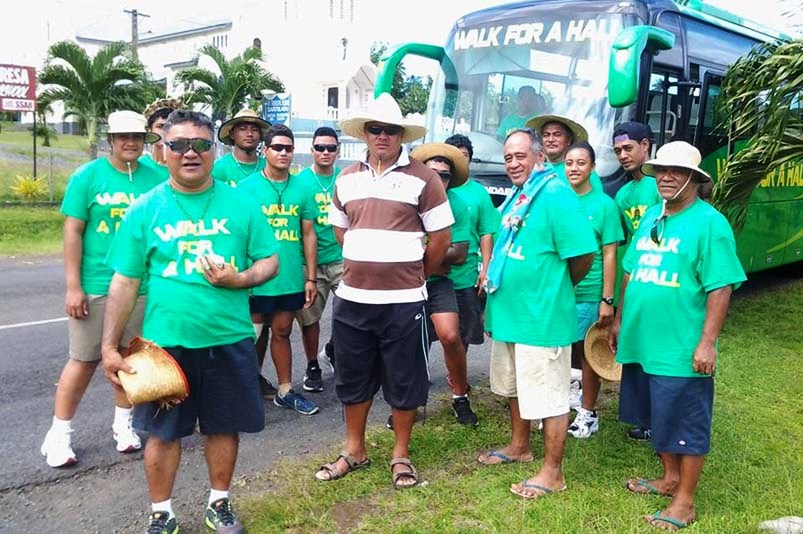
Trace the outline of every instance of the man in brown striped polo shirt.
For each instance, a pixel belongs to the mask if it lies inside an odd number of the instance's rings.
[[[336,348],[335,384],[338,397],[344,406],[347,437],[345,450],[334,462],[322,466],[315,477],[323,481],[334,480],[370,464],[365,447],[365,425],[373,398],[381,386],[384,397],[392,409],[396,440],[391,464],[392,482],[397,489],[413,486],[419,482],[418,474],[409,459],[408,445],[417,407],[427,403],[428,381],[425,301],[427,297],[425,281],[440,265],[450,244],[453,218],[442,183],[436,172],[410,157],[403,145],[421,137],[427,132],[425,128],[406,123],[394,98],[384,93],[371,103],[362,116],[342,121],[341,126],[345,133],[365,141],[368,147],[360,161],[343,170],[336,184],[329,217],[337,238],[343,246],[344,272],[333,301],[333,336]]]

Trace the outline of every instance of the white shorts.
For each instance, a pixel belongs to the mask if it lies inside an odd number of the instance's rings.
[[[493,341],[490,364],[490,384],[492,392],[501,396],[518,398],[519,408],[522,419],[533,420],[563,415],[569,412],[570,377],[571,361],[571,346],[555,347],[541,347],[504,342]]]

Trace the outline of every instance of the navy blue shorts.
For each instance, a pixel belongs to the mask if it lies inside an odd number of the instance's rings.
[[[294,312],[302,309],[306,301],[306,296],[304,292],[274,296],[251,296],[249,299],[250,312],[266,315],[270,314],[276,311],[290,311]]]
[[[460,336],[464,346],[468,346],[469,344],[480,345],[484,344],[484,326],[482,321],[482,317],[484,306],[484,301],[477,293],[477,287],[470,287],[465,289],[455,290],[459,316]]]
[[[181,347],[171,347],[165,348],[178,362],[186,376],[190,390],[190,396],[179,404],[169,409],[161,409],[157,403],[138,404],[134,408],[134,427],[147,432],[167,442],[192,435],[197,422],[202,435],[233,434],[243,432],[260,432],[265,426],[263,401],[259,390],[256,352],[252,339],[248,338],[236,343],[200,349],[189,349]]]
[[[656,452],[698,456],[707,454],[710,449],[710,444],[714,390],[714,381],[712,377],[672,377],[655,375],[644,373],[639,364],[629,364],[638,366],[638,370],[629,369],[631,385],[636,382],[637,388],[629,387],[630,393],[625,393],[625,369],[628,365],[623,366],[622,385],[620,403],[620,419],[652,430],[651,444]],[[626,394],[629,406],[625,411],[629,418],[623,418],[622,404]],[[646,397],[644,389],[646,384]]]
[[[649,380],[648,376],[643,370],[639,363],[622,364],[622,372],[620,386],[619,417],[621,421],[635,425],[640,428],[650,428],[650,415],[651,411],[650,402]]]
[[[339,400],[344,404],[356,404],[373,399],[381,386],[386,401],[393,409],[410,410],[426,405],[429,386],[425,302],[382,304],[369,304],[352,302],[335,296],[333,300],[333,337],[336,341],[335,389]]]

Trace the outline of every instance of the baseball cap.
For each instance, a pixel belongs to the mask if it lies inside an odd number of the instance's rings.
[[[653,135],[649,126],[639,122],[631,121],[627,121],[616,126],[613,131],[612,138],[614,143],[630,140],[638,142],[646,138],[652,142]]]

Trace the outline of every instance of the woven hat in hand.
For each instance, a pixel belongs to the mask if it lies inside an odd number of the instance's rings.
[[[621,364],[616,362],[615,355],[610,349],[608,341],[610,327],[602,328],[596,322],[588,331],[584,341],[585,357],[586,361],[600,378],[615,382],[621,380]]]
[[[167,352],[157,345],[140,337],[135,337],[129,345],[129,355],[125,359],[126,363],[137,372],[132,374],[121,370],[117,374],[130,403],[135,404],[150,402],[160,402],[165,407],[181,403],[189,394],[189,385],[185,376],[177,361]]]

